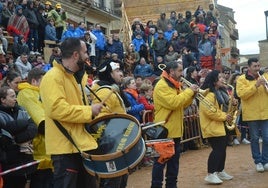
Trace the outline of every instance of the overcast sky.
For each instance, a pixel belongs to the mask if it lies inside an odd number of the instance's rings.
[[[255,54],[259,53],[259,48],[258,41],[266,39],[266,29],[265,16],[264,11],[268,10],[268,0],[218,0],[218,4],[231,8],[235,11],[235,20],[237,23],[236,27],[239,33],[239,39],[237,42],[237,46],[240,50],[240,54],[244,55],[247,54]]]

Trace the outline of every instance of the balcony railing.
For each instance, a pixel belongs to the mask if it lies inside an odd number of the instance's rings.
[[[104,3],[100,3],[93,0],[78,0],[88,4],[90,4],[91,7],[97,9],[101,10],[109,14],[116,15],[114,16],[119,16],[120,18],[121,14],[117,11],[116,11],[113,9],[107,7],[102,4]]]
[[[238,40],[239,38],[238,30],[236,29],[232,29],[230,33],[230,37],[234,40]]]
[[[235,58],[239,57],[240,52],[238,48],[236,47],[231,47],[231,53],[230,51],[231,57]]]

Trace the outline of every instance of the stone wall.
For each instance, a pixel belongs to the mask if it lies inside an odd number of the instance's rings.
[[[201,5],[206,12],[208,9],[208,5],[214,1],[212,0],[198,0],[200,1],[194,0],[168,0],[170,1],[164,0],[124,0],[124,2],[125,10],[128,16],[130,24],[135,18],[139,18],[143,23],[147,23],[148,20],[153,20],[155,24],[157,20],[162,12],[166,13],[166,18],[169,18],[171,10],[172,11],[176,11],[178,13],[182,13],[184,16],[186,10],[190,10],[193,15],[196,9],[197,9],[198,5]]]
[[[263,66],[268,67],[268,40],[262,40],[264,41],[259,41],[260,56],[259,60],[261,64],[261,66]]]

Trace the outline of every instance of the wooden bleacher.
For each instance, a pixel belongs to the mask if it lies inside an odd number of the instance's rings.
[[[44,59],[47,64],[49,61],[49,59],[52,53],[52,49],[55,47],[60,45],[60,43],[56,43],[55,41],[48,40],[44,40],[45,48],[44,46],[43,53]]]
[[[7,39],[8,43],[8,47],[7,52],[8,54],[12,54],[12,48],[14,44],[14,38],[8,34],[9,33],[5,30],[3,30],[3,34],[6,39]]]

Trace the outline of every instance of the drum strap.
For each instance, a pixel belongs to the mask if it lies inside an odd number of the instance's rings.
[[[118,91],[114,92],[119,100],[121,105],[123,108],[124,109],[126,110],[126,108],[123,100],[118,92],[116,92]],[[96,93],[100,90],[104,88],[112,89],[112,86],[106,85],[104,85],[100,87],[96,90]]]
[[[170,117],[173,112],[173,111],[174,110],[170,111],[165,120],[165,124],[166,123],[168,122]]]
[[[56,125],[58,128],[62,133],[74,146],[78,151],[82,157],[87,159],[90,158],[90,155],[80,150],[70,135],[67,131],[57,120],[53,120]]]

